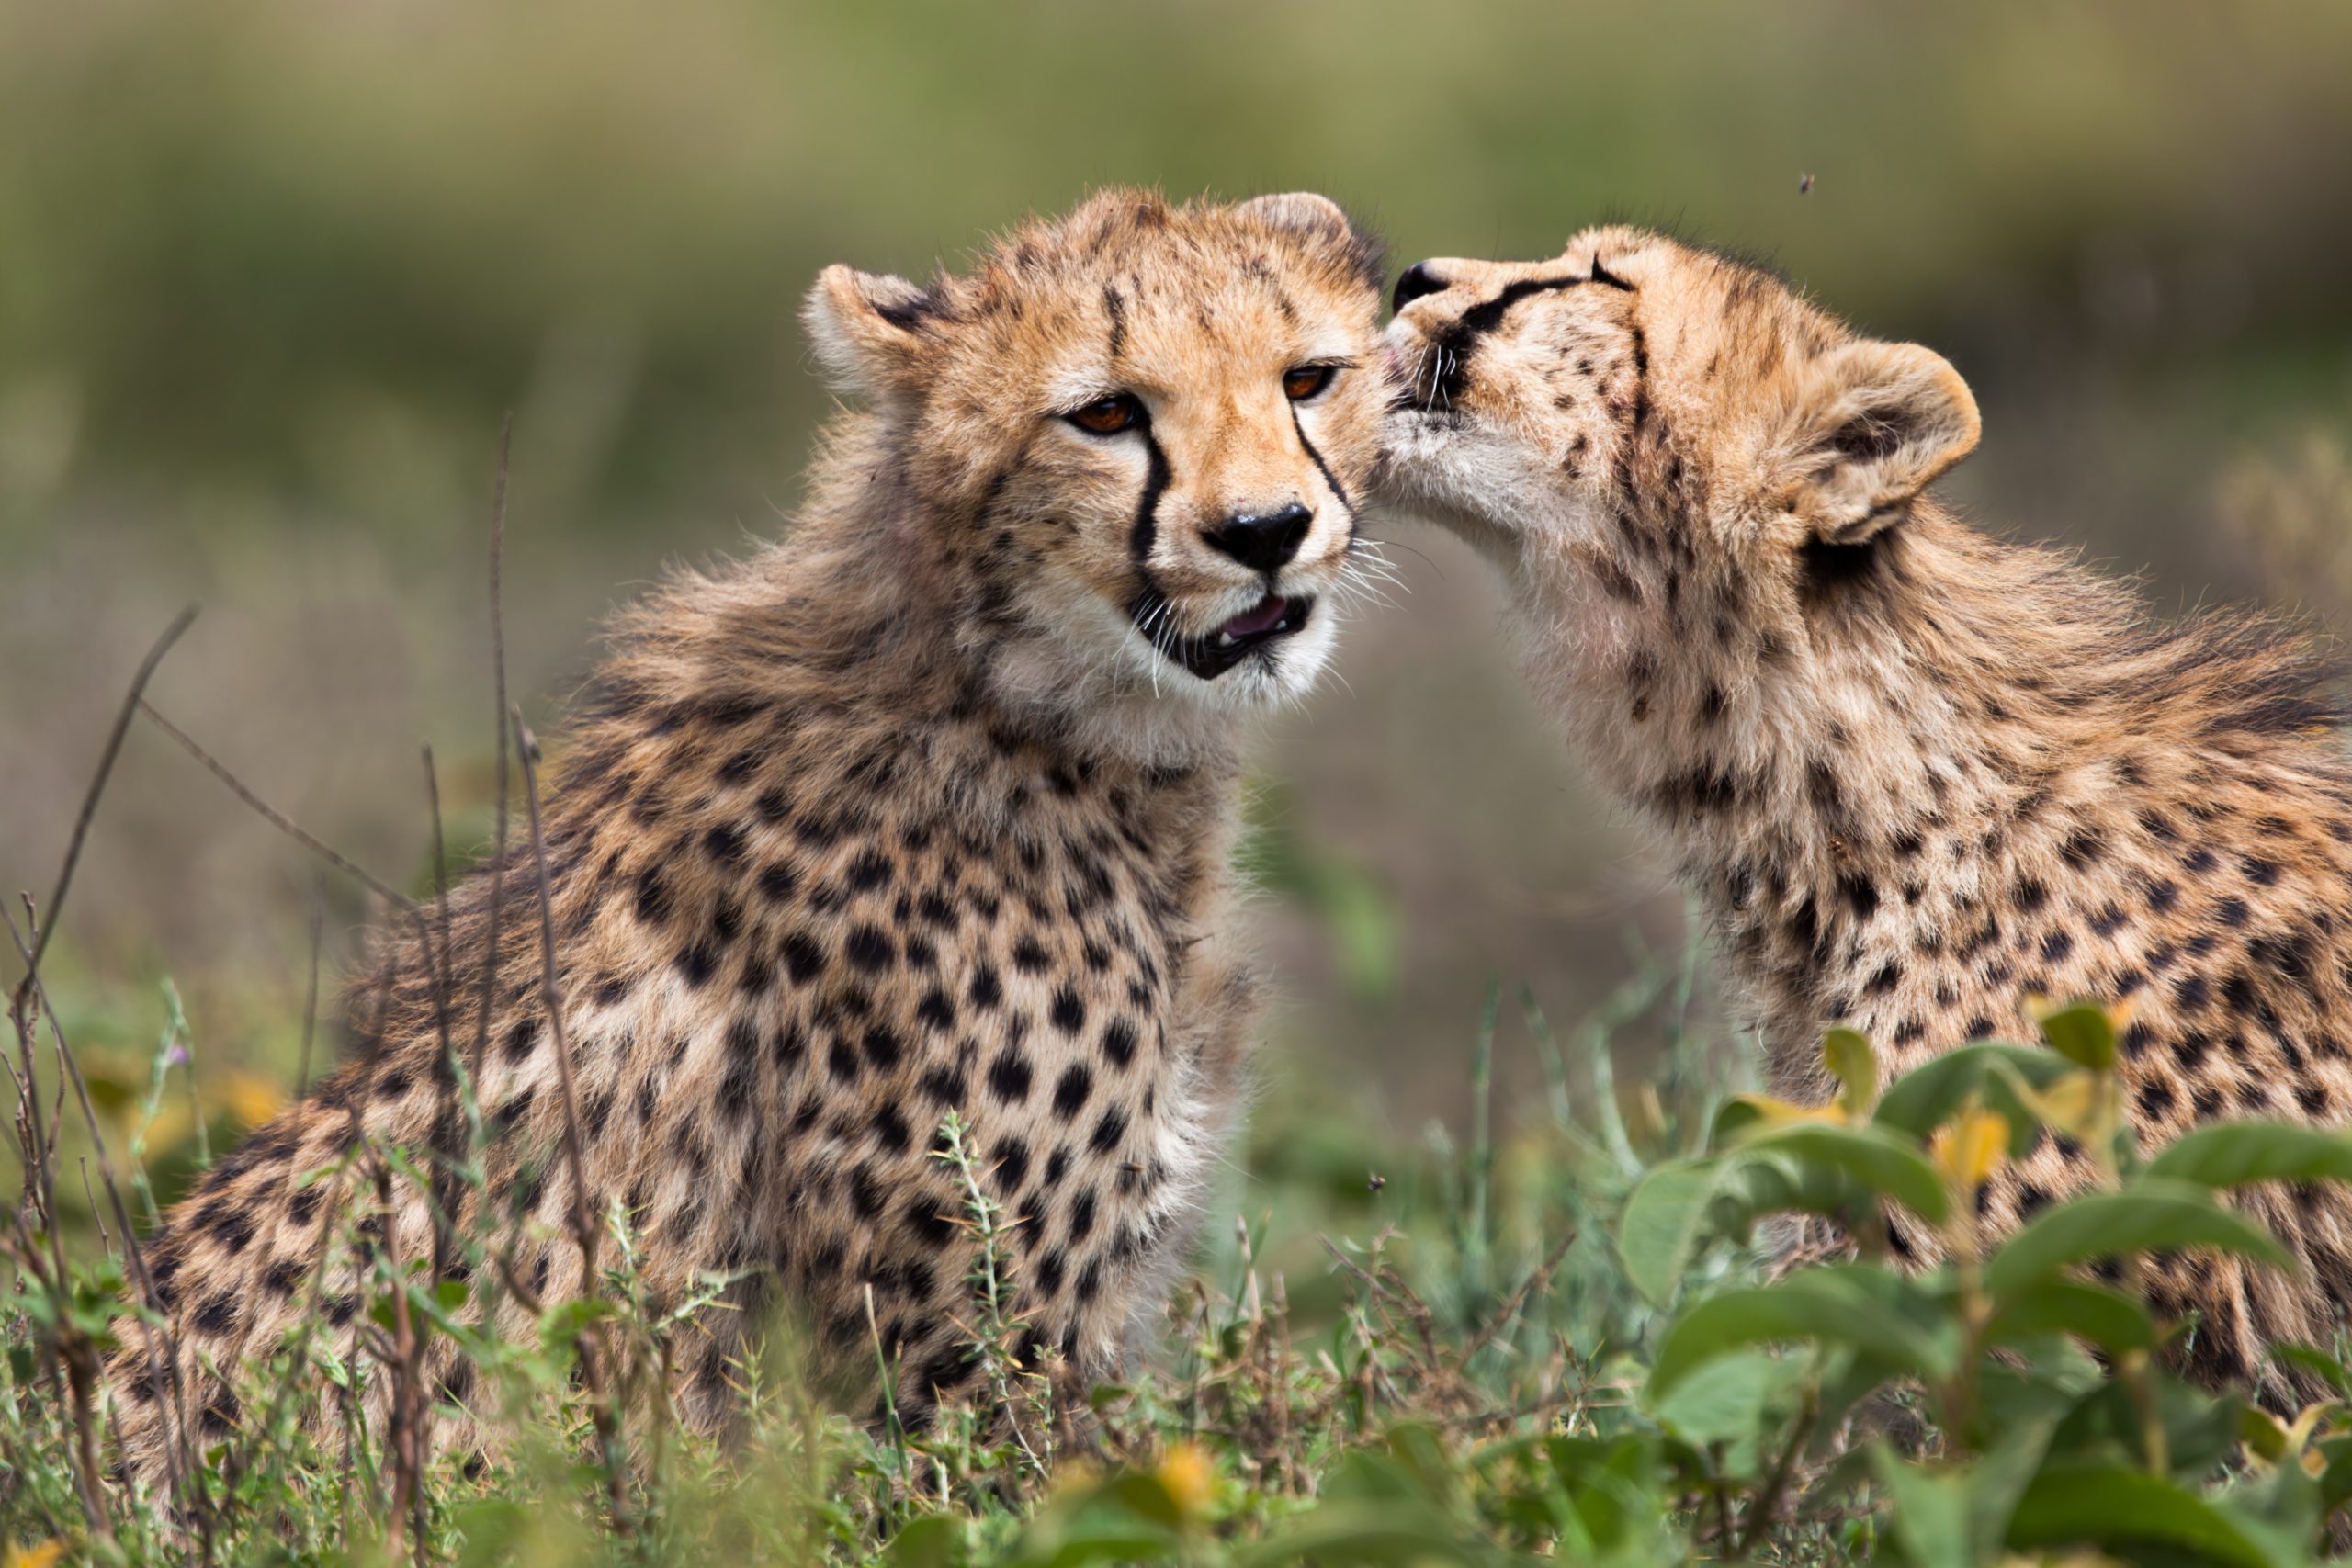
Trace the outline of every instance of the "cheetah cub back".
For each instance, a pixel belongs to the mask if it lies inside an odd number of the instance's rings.
[[[511,863],[503,926],[481,875],[454,895],[447,995],[424,948],[403,932],[351,1002],[355,1028],[380,1043],[221,1162],[147,1246],[164,1336],[138,1336],[111,1366],[133,1468],[156,1480],[173,1431],[203,1444],[240,1424],[232,1373],[315,1312],[362,1358],[367,1255],[433,1256],[436,1224],[421,1190],[396,1179],[390,1213],[368,1213],[355,1256],[333,1244],[373,1188],[303,1180],[366,1135],[430,1160],[462,1149],[449,1056],[470,1051],[481,976],[497,976],[479,1077],[493,1224],[464,1192],[451,1232],[508,1237],[505,1256],[458,1260],[510,1331],[581,1288],[555,1052],[566,1044],[583,1124],[589,1209],[625,1208],[652,1289],[680,1301],[710,1271],[741,1275],[677,1361],[680,1405],[705,1427],[726,1419],[731,1358],[777,1304],[814,1325],[835,1370],[872,1379],[875,1334],[899,1372],[895,1409],[916,1422],[972,1386],[965,1200],[933,1141],[951,1111],[968,1125],[987,1190],[1014,1226],[1012,1314],[1028,1323],[1023,1357],[1060,1367],[1062,1394],[1115,1371],[1186,1256],[1209,1167],[1235,1129],[1252,1023],[1251,955],[1231,886],[1241,721],[1309,689],[1361,565],[1355,508],[1380,443],[1377,249],[1329,201],[1307,194],[1182,207],[1125,189],[1003,238],[969,274],[921,283],[831,267],[809,295],[805,317],[821,362],[860,404],[825,430],[806,509],[786,540],[724,573],[684,577],[625,615],[552,782],[546,829],[561,1020],[542,1006],[539,923],[516,912],[536,867]],[[431,1366],[443,1443],[472,1443],[478,1389],[441,1338]],[[379,1371],[367,1414],[387,1416]]]
[[[1965,527],[1925,491],[1978,441],[1979,412],[1955,369],[1927,348],[1863,339],[1759,270],[1636,230],[1586,231],[1555,260],[1523,265],[1436,258],[1405,272],[1388,339],[1400,393],[1391,429],[1396,495],[1482,547],[1510,579],[1532,676],[1599,774],[1637,812],[1702,899],[1781,1093],[1825,1098],[1816,1042],[1841,1022],[1870,1032],[1901,1069],[1979,1036],[2029,1037],[2028,998],[2090,996],[2132,1007],[2121,1067],[2139,1138],[2151,1146],[2210,1119],[2257,1113],[2338,1124],[2352,1106],[2352,774],[2310,649],[2257,619],[2222,614],[2156,625],[2127,586]],[[2200,1312],[2199,1370],[2216,1378],[2256,1375],[2267,1342],[2326,1339],[2352,1287],[2352,1208],[2339,1190],[2258,1190],[2247,1201],[2307,1262],[2301,1280],[2191,1258],[2160,1270],[2158,1305]],[[2007,1228],[2088,1175],[2078,1152],[2048,1143],[1992,1192],[1992,1223]]]

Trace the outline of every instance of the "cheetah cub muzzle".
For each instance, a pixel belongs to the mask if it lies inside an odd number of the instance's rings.
[[[1864,339],[1758,269],[1634,229],[1585,231],[1555,260],[1523,264],[1436,258],[1407,270],[1395,290],[1391,481],[1396,497],[1478,545],[1508,576],[1534,684],[1562,715],[1584,758],[1639,816],[1703,903],[1780,1093],[1826,1098],[1817,1042],[1838,1023],[1871,1033],[1899,1070],[1977,1037],[2032,1038],[2029,998],[2089,997],[2132,1007],[2121,1065],[2137,1135],[2151,1147],[2212,1118],[2261,1114],[2341,1124],[2352,1102],[2352,779],[2325,679],[2305,641],[2245,615],[2152,623],[2130,587],[1967,528],[1925,493],[1979,439],[1978,408],[1954,367],[1927,348]],[[2154,1270],[2158,1308],[2199,1314],[2196,1369],[2213,1378],[2258,1377],[2292,1404],[2263,1348],[2282,1339],[2326,1343],[2352,1291],[2352,1206],[2339,1189],[2255,1190],[2245,1202],[2305,1259],[2298,1279],[2189,1257]],[[1989,1190],[1987,1223],[2006,1229],[2088,1177],[2080,1151],[2048,1141]],[[1897,1248],[1924,1259],[1932,1239],[1905,1231]]]
[[[131,1469],[149,1482],[243,1423],[236,1373],[315,1317],[363,1370],[363,1417],[385,1422],[389,1382],[365,1349],[370,1258],[447,1258],[510,1336],[582,1288],[556,1051],[565,1044],[583,1128],[587,1208],[625,1213],[653,1298],[680,1303],[713,1273],[737,1277],[673,1356],[678,1406],[705,1428],[726,1424],[745,1337],[788,1310],[829,1378],[874,1401],[876,1339],[895,1373],[894,1410],[913,1423],[975,1390],[966,1197],[933,1138],[954,1111],[1010,1228],[1017,1352],[1067,1399],[1117,1371],[1156,1321],[1198,1224],[1206,1179],[1238,1120],[1256,991],[1229,866],[1238,821],[1239,718],[1306,693],[1330,653],[1340,604],[1365,568],[1355,508],[1380,446],[1377,248],[1329,201],[1308,194],[1181,207],[1116,190],[995,243],[970,274],[924,283],[831,267],[805,308],[819,358],[857,404],[825,430],[804,511],[785,542],[723,573],[684,577],[627,613],[553,774],[545,826],[561,1019],[548,1016],[532,860],[509,863],[503,925],[485,875],[454,892],[444,964],[412,932],[393,933],[349,1006],[367,1053],[218,1165],[146,1247],[161,1335],[136,1328],[109,1368]],[[387,1213],[366,1177],[306,1181],[367,1137],[427,1167],[465,1153],[451,1058],[475,1065],[489,1180],[437,1216],[423,1189],[395,1178]],[[438,1447],[494,1444],[477,1379],[440,1337],[425,1366]]]

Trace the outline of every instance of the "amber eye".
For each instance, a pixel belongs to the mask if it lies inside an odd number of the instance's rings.
[[[1142,412],[1139,403],[1132,395],[1121,393],[1102,398],[1069,412],[1064,416],[1080,428],[1094,434],[1108,435],[1127,430],[1138,423]]]
[[[1294,401],[1306,401],[1320,392],[1330,383],[1337,367],[1329,365],[1299,367],[1287,371],[1283,378],[1283,387],[1287,397]]]

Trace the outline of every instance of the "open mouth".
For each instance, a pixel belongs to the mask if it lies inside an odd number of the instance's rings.
[[[1156,608],[1164,615],[1164,604],[1145,606],[1136,618],[1161,654],[1204,681],[1214,680],[1241,663],[1247,657],[1294,635],[1306,625],[1313,607],[1313,599],[1267,594],[1257,604],[1198,637],[1177,638],[1153,635],[1147,625]]]

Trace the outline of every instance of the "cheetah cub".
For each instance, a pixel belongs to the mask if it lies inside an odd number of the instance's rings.
[[[1477,544],[1508,575],[1533,680],[1609,786],[1636,811],[1702,898],[1781,1093],[1826,1098],[1816,1045],[1827,1027],[1851,1023],[1882,1043],[1898,1069],[1986,1034],[2030,1038],[2027,998],[2088,995],[2132,1007],[2121,1066],[2139,1136],[2153,1145],[2211,1118],[2260,1114],[2338,1123],[2352,1102],[2352,775],[2310,649],[2255,619],[2220,614],[2154,625],[2127,586],[1964,526],[1924,491],[1977,444],[1979,412],[1952,366],[1925,348],[1864,339],[1757,269],[1634,229],[1588,231],[1548,263],[1427,260],[1402,275],[1388,339],[1400,393],[1390,434],[1396,495]],[[2352,1207],[2336,1190],[2259,1190],[2248,1204],[2306,1259],[2301,1280],[2192,1259],[2160,1271],[2158,1306],[2201,1313],[2198,1370],[2215,1378],[2254,1375],[2267,1342],[2325,1339],[2352,1285]],[[2086,1178],[2078,1152],[2046,1143],[1991,1194],[1991,1222],[2006,1229]]]
[[[388,1225],[366,1184],[301,1183],[368,1134],[427,1156],[463,1149],[441,1019],[467,1052],[485,971],[497,976],[479,1082],[495,1233],[519,1235],[512,1275],[548,1303],[580,1291],[557,1052],[565,1046],[581,1113],[590,1209],[625,1208],[652,1290],[682,1301],[707,1270],[741,1275],[677,1361],[677,1402],[702,1427],[726,1421],[732,1358],[775,1304],[811,1324],[836,1373],[873,1380],[876,1337],[896,1368],[895,1411],[916,1423],[970,1385],[971,1249],[959,1179],[934,1156],[934,1135],[952,1111],[969,1127],[983,1185],[1014,1227],[1012,1314],[1026,1320],[1025,1359],[1059,1366],[1064,1396],[1114,1371],[1155,1316],[1196,1232],[1207,1173],[1235,1131],[1253,1020],[1252,966],[1231,875],[1243,720],[1307,692],[1332,650],[1338,604],[1363,570],[1355,509],[1381,440],[1377,249],[1331,202],[1309,194],[1183,207],[1123,189],[1005,237],[967,275],[919,283],[830,267],[804,310],[818,357],[861,405],[827,427],[804,513],[786,541],[718,575],[684,577],[627,614],[552,782],[546,828],[561,1016],[545,1007],[534,863],[510,862],[501,926],[483,875],[454,895],[447,995],[420,942],[393,938],[386,984],[361,983],[349,1003],[355,1029],[381,1043],[220,1163],[147,1247],[176,1378],[136,1341],[112,1365],[133,1468],[156,1478],[172,1421],[202,1444],[243,1420],[226,1375],[311,1312],[363,1343],[359,1265],[331,1244],[340,1210],[359,1204],[361,1246],[423,1259],[436,1245],[425,1192],[395,1181]],[[472,1371],[437,1348],[426,1367],[442,1445],[476,1442]],[[516,1290],[487,1290],[512,1332],[529,1325]],[[368,1413],[387,1418],[380,1370]]]

